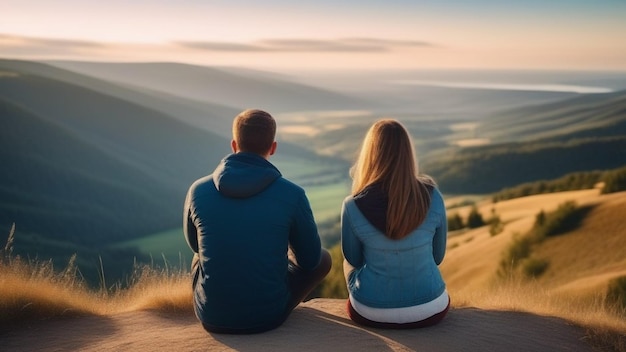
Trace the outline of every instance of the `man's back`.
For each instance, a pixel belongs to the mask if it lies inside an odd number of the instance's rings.
[[[237,329],[255,328],[280,323],[285,316],[290,295],[287,280],[288,261],[287,250],[290,243],[297,256],[299,266],[306,270],[312,270],[320,261],[321,246],[309,204],[304,192],[301,188],[281,177],[280,172],[264,158],[252,153],[237,153],[228,155],[212,174],[197,181],[190,187],[185,207],[186,226],[185,235],[193,251],[198,253],[199,267],[195,277],[194,304],[198,316],[204,323],[215,326]]]

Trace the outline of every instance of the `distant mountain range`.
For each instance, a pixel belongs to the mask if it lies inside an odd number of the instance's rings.
[[[207,103],[234,107],[240,110],[247,108],[260,108],[276,113],[288,111],[355,109],[366,109],[376,105],[370,101],[323,89],[297,83],[284,78],[277,74],[270,74],[249,70],[238,70],[197,66],[178,63],[93,63],[64,61],[50,63],[62,68],[119,83]]]

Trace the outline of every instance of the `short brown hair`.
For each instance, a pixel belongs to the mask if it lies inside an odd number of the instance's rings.
[[[273,117],[268,113],[264,111],[256,109],[247,109],[235,117],[233,124],[233,138],[236,142],[240,151],[246,152],[250,152],[262,155],[266,154],[270,149],[275,138],[276,128],[276,123]]]

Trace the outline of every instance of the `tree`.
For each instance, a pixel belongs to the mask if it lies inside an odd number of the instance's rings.
[[[463,220],[459,214],[455,213],[454,215],[448,216],[447,220],[448,230],[451,231],[459,230],[465,227]]]
[[[605,193],[603,194],[618,192],[626,190],[626,167],[614,170],[608,171],[603,178],[605,183],[601,193]]]
[[[484,221],[482,216],[478,211],[478,210],[474,205],[471,210],[468,216],[467,223],[467,227],[471,228],[475,228],[480,227],[485,225],[485,221]]]

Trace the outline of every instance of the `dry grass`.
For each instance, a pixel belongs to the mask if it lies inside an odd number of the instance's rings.
[[[159,310],[171,312],[193,312],[191,278],[189,274],[182,271],[169,272],[165,270],[156,269],[146,266],[137,270],[135,275],[136,279],[130,288],[118,291],[114,296],[110,298],[110,305],[113,312],[140,310]]]
[[[536,281],[530,282],[526,280],[511,279],[497,282],[482,290],[462,290],[450,292],[455,307],[476,307],[482,309],[525,312],[539,315],[556,317],[564,319],[576,325],[585,327],[587,331],[587,342],[595,349],[603,351],[617,351],[626,352],[626,311],[615,306],[607,305],[604,295],[596,294],[592,296],[578,297],[560,293],[547,289]]]
[[[538,282],[519,279],[508,279],[510,280],[494,281],[492,285],[482,290],[465,290],[451,291],[451,295],[457,307],[471,306],[486,309],[514,311],[522,311],[545,316],[551,316],[563,318],[579,325],[620,331],[626,335],[626,323],[624,310],[617,307],[608,305],[603,294],[599,293],[592,296],[578,297],[557,292],[546,288]]]
[[[524,311],[535,314],[559,317],[588,328],[588,338],[591,345],[601,350],[626,351],[626,313],[622,308],[608,305],[606,298],[607,287],[610,281],[618,277],[626,276],[626,257],[623,252],[626,247],[626,226],[622,219],[626,209],[625,192],[608,195],[600,195],[598,190],[584,190],[532,196],[492,204],[485,202],[477,204],[484,217],[495,207],[505,223],[504,232],[494,237],[489,236],[487,227],[472,230],[450,238],[449,247],[455,249],[449,252],[442,266],[442,272],[455,306],[473,306],[484,309]],[[550,212],[563,202],[573,200],[582,205],[593,206],[578,228],[566,234],[551,237],[532,249],[531,258],[544,258],[550,262],[546,270],[538,279],[529,279],[519,276],[498,279],[496,275],[499,261],[517,235],[527,233],[532,227],[537,213],[541,210]],[[459,212],[469,212],[469,206]]]
[[[54,272],[51,263],[42,263],[35,265],[17,260],[13,260],[10,264],[4,263],[0,266],[0,325],[53,317],[86,314],[99,314],[95,309],[101,306],[101,296],[90,294],[80,285]]]
[[[5,256],[0,262],[0,328],[17,324],[24,324],[34,321],[63,317],[82,315],[105,315],[137,310],[159,310],[173,312],[192,311],[191,279],[188,274],[181,272],[169,272],[165,270],[156,270],[149,267],[137,268],[132,285],[123,289],[118,287],[97,290],[89,289],[77,274],[74,266],[70,263],[67,269],[61,272],[55,271],[51,262],[36,262]]]

